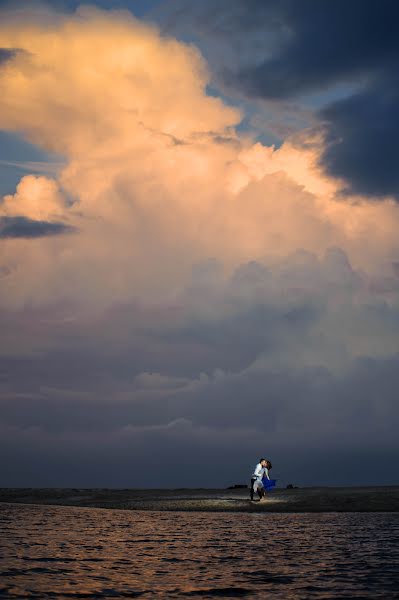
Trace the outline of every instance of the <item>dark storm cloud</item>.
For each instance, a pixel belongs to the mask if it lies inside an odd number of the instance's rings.
[[[372,0],[350,0],[343,5],[332,1],[305,0],[299,3],[294,0],[283,0],[274,4],[274,17],[289,29],[289,33],[285,34],[281,44],[271,56],[236,74],[236,82],[250,94],[262,97],[281,99],[320,89],[343,80],[352,81],[352,77],[360,75],[368,76],[389,64],[396,66],[399,53],[399,43],[396,24],[399,16],[399,6],[394,0],[383,0],[377,3]],[[258,3],[253,3],[255,10],[259,10]]]
[[[0,218],[0,239],[7,239],[14,238],[31,239],[59,235],[76,231],[73,227],[60,222],[53,222],[33,220],[26,217],[20,216],[11,217],[5,216]]]
[[[347,183],[346,192],[351,192],[378,197],[393,195],[399,200],[399,172],[398,168],[399,152],[399,82],[397,73],[387,73],[386,77],[380,79],[372,85],[346,99],[341,100],[323,109],[320,115],[326,125],[325,142],[322,157],[322,164],[331,175],[343,178]]]

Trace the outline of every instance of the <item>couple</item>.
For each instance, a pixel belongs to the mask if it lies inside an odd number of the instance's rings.
[[[273,467],[270,461],[264,458],[261,458],[256,466],[253,474],[251,478],[250,495],[252,501],[254,498],[254,493],[257,492],[260,501],[264,497],[265,493],[265,487],[263,482],[263,478],[264,478],[270,481],[269,470]]]

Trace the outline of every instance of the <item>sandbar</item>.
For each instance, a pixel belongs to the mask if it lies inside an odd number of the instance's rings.
[[[264,500],[251,502],[248,489],[150,489],[142,490],[138,489],[76,488],[0,488],[0,502],[42,505],[52,505],[150,511],[240,512],[300,513],[341,512],[399,512],[399,486],[379,487],[313,487],[289,489],[273,489]]]

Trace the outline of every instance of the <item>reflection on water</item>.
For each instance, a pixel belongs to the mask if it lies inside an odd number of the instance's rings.
[[[0,505],[0,596],[7,598],[110,598],[247,597],[297,599],[304,598],[399,598],[399,515],[390,513],[298,514],[261,514],[157,513],[42,506]]]

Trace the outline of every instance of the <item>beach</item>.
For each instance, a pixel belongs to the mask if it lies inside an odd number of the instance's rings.
[[[131,489],[39,488],[0,488],[0,503],[16,503],[40,505],[54,505],[148,511],[177,511],[230,512],[314,513],[327,512],[399,512],[399,486],[375,487],[317,487],[286,489],[276,489],[268,493],[264,500],[250,502],[248,489],[234,489]]]

